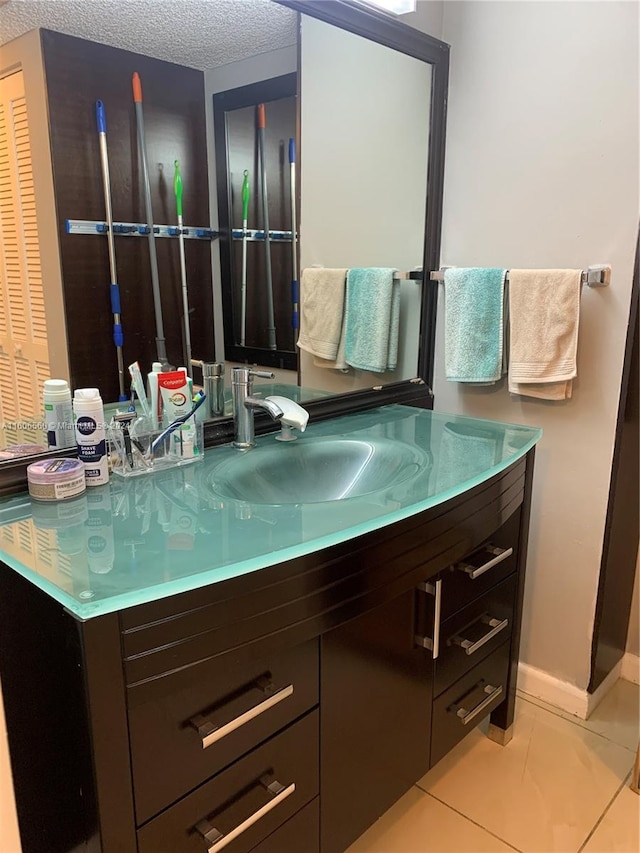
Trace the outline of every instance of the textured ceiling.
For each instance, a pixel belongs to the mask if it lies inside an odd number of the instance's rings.
[[[291,10],[266,0],[9,0],[4,4],[0,1],[0,45],[34,28],[43,27],[203,70],[296,43],[296,14]]]

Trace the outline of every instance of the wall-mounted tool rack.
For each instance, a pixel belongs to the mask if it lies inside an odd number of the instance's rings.
[[[77,220],[67,219],[65,225],[67,234],[102,235],[108,233],[108,224],[103,221]],[[114,235],[137,237],[147,236],[151,231],[147,223],[113,222]],[[182,233],[185,238],[211,240],[219,237],[219,233],[209,228],[203,227],[186,226],[182,228]],[[154,224],[153,229],[156,237],[179,237],[180,229],[176,226]]]

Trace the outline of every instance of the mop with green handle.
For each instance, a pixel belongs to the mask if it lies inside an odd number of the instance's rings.
[[[242,227],[243,231],[242,244],[242,260],[241,283],[241,335],[240,344],[245,347],[246,341],[246,299],[247,277],[247,237],[249,197],[250,193],[249,188],[249,174],[248,170],[244,170],[243,176],[242,195]]]
[[[183,209],[182,205],[183,185],[179,162],[176,158],[174,162],[174,190],[176,201],[177,217],[178,225],[182,291],[184,327],[184,341],[186,365],[188,376],[192,378],[191,347],[187,283],[185,251],[183,229]]]

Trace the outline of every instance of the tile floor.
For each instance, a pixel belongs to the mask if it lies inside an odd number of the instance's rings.
[[[518,694],[514,738],[505,748],[485,738],[486,724],[469,735],[348,849],[347,853],[501,853],[514,850],[523,853],[640,853],[640,796],[630,791],[629,782],[640,735],[640,687],[620,679],[586,722],[524,694]]]

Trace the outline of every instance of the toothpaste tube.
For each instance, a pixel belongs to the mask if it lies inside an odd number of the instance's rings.
[[[181,370],[167,372],[158,373],[158,387],[162,402],[163,418],[163,426],[168,426],[179,417],[187,413],[192,407],[190,384],[188,376]],[[192,417],[187,422],[181,425],[169,438],[171,454],[189,458],[195,456],[196,438],[196,426]]]

